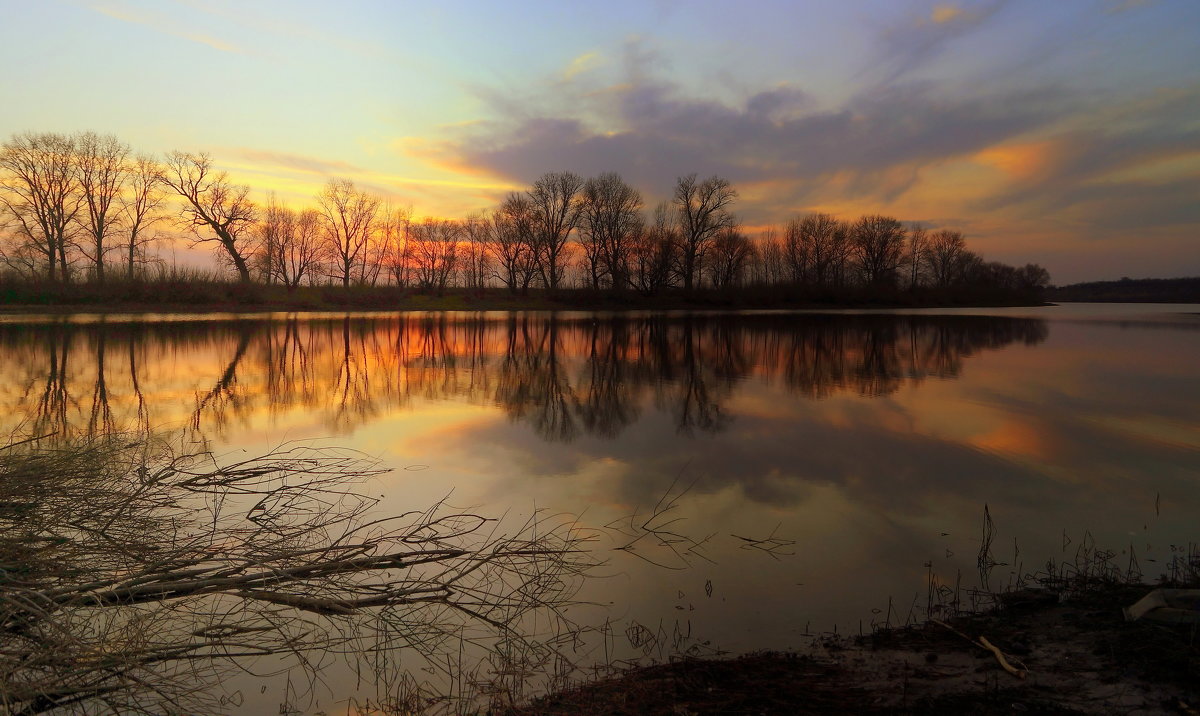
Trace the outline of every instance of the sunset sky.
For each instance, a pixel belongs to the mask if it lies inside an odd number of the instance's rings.
[[[1200,275],[1200,3],[1195,0],[993,0],[981,2],[918,2],[914,0],[507,2],[96,0],[0,0],[0,138],[27,130],[112,132],[141,151],[206,150],[237,180],[301,205],[331,176],[346,176],[422,214],[456,217],[484,209],[546,171],[619,172],[653,202],[667,197],[676,176],[693,172],[727,176],[739,190],[738,217],[750,231],[816,209],[849,218],[871,211],[964,231],[973,250],[1009,263],[1042,262],[1058,283],[1129,276]]]

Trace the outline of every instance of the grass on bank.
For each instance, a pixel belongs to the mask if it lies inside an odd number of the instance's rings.
[[[496,287],[473,289],[454,287],[438,290],[388,285],[321,285],[293,287],[231,281],[220,273],[195,270],[164,270],[139,279],[111,278],[103,283],[91,282],[51,283],[0,276],[0,310],[17,311],[253,311],[422,310],[626,310],[729,309],[1039,305],[1042,301],[1040,294],[1000,290],[992,287],[960,287],[950,290],[849,287],[837,289],[779,285],[756,285],[724,289],[666,290],[648,296],[637,292],[568,288],[551,291],[537,288],[515,293]]]

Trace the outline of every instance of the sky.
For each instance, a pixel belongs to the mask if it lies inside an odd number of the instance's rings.
[[[751,233],[815,210],[851,219],[868,212],[965,232],[969,246],[989,259],[1047,266],[1055,283],[1128,277],[1200,275],[1200,2],[1192,0],[996,0],[941,2],[909,0],[658,0],[466,2],[258,0],[0,0],[0,139],[25,131],[113,133],[141,152],[206,151],[236,181],[300,207],[332,177],[346,177],[421,216],[460,217],[489,208],[547,171],[618,172],[653,204],[668,197],[676,178],[691,173],[726,176],[739,191],[736,216]]]

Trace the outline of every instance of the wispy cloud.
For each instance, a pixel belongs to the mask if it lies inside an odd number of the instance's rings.
[[[594,68],[599,65],[602,60],[598,52],[587,52],[576,57],[569,63],[563,74],[565,80],[572,80],[577,76]]]
[[[245,148],[237,148],[233,152],[241,158],[257,164],[309,173],[328,175],[362,173],[362,169],[350,163],[334,160],[328,160],[288,153]]]
[[[989,0],[981,6],[966,10],[955,4],[938,4],[929,14],[912,17],[880,32],[878,55],[869,60],[866,76],[875,77],[882,84],[890,84],[939,58],[952,43],[984,28],[989,20],[1010,4],[1010,0]]]
[[[118,0],[84,0],[83,6],[108,17],[133,24],[144,26],[165,34],[187,40],[223,52],[238,54],[247,54],[246,50],[226,40],[185,27],[181,22],[163,13],[144,7],[135,8],[129,4]]]
[[[1013,147],[999,146],[981,154],[982,161],[992,160],[1011,174],[1011,182],[975,204],[977,209],[988,211],[1014,206],[1033,213],[1057,212],[1086,216],[1095,224],[1094,236],[1104,236],[1138,227],[1200,225],[1200,203],[1195,188],[1200,182],[1200,130],[1190,120],[1200,113],[1200,84],[1183,90],[1159,91],[1113,105],[1086,126],[1054,132],[1039,141]],[[1162,163],[1174,164],[1174,172],[1160,171]]]

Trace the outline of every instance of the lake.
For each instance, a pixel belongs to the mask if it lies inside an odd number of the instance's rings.
[[[295,440],[345,446],[377,458],[391,471],[371,483],[381,514],[423,509],[440,500],[517,522],[537,511],[576,515],[581,524],[607,529],[600,568],[580,588],[572,617],[585,624],[607,624],[601,645],[580,645],[580,662],[687,650],[706,653],[801,646],[809,633],[854,631],[924,616],[930,583],[964,600],[978,581],[985,505],[993,526],[989,586],[998,589],[1090,550],[1106,550],[1153,580],[1176,552],[1200,540],[1200,306],[1071,304],[1032,308],[889,311],[589,314],[491,313],[85,316],[5,316],[0,322],[0,413],[10,429],[41,435],[117,431],[179,432],[223,455],[256,454]],[[620,551],[657,504],[676,541],[649,538]]]

